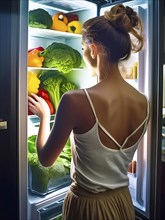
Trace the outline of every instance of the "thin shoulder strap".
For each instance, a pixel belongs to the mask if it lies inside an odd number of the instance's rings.
[[[149,117],[150,113],[150,110],[148,98],[145,96],[146,97],[147,107],[147,113],[145,118],[143,122],[129,135],[125,140],[122,145],[123,148],[125,144],[132,135],[134,135],[144,124],[144,127],[142,135],[143,135],[143,134],[145,131]]]
[[[98,120],[94,107],[91,99],[86,89],[84,89],[86,95],[92,110],[96,120],[98,123]]]

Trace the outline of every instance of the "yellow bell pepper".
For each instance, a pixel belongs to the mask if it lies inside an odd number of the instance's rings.
[[[79,34],[83,33],[82,32],[82,26],[81,22],[77,21],[72,21],[68,23],[68,32]]]
[[[44,57],[41,56],[41,58],[38,54],[40,51],[38,49],[34,49],[29,52],[28,53],[28,66],[31,67],[42,67],[42,64],[44,60]]]
[[[31,95],[31,93],[37,94],[38,92],[39,87],[40,83],[40,79],[38,78],[37,73],[28,71],[28,95]]]
[[[68,20],[64,13],[60,12],[55,14],[52,16],[53,23],[51,29],[55,30],[60,31],[66,32],[67,30],[67,26]]]

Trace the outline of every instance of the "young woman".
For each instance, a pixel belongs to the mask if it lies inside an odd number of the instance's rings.
[[[92,75],[97,75],[98,79],[98,84],[87,89],[81,89],[65,93],[62,98],[57,111],[54,125],[51,131],[49,129],[49,120],[50,116],[49,109],[45,101],[41,98],[35,95],[28,98],[29,104],[29,108],[32,112],[40,117],[40,124],[36,146],[37,148],[39,160],[43,166],[48,166],[52,165],[64,147],[67,140],[73,131],[73,140],[72,153],[73,159],[71,169],[71,177],[73,181],[69,190],[65,198],[63,210],[63,220],[131,220],[135,219],[134,209],[128,187],[129,183],[127,175],[128,166],[131,161],[141,139],[145,133],[149,117],[149,103],[145,95],[136,90],[123,79],[118,68],[119,61],[128,59],[132,51],[137,52],[141,50],[143,46],[143,38],[141,35],[142,27],[141,20],[133,9],[120,4],[113,7],[102,16],[93,18],[85,22],[83,26],[82,43],[84,60],[90,70]],[[130,34],[132,34],[134,40],[131,41]]]

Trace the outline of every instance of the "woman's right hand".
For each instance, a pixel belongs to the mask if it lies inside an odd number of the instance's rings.
[[[50,110],[48,105],[45,100],[41,97],[38,96],[34,94],[31,94],[31,96],[28,96],[28,108],[32,113],[36,115],[40,118],[42,118],[46,116],[49,116],[50,118]]]

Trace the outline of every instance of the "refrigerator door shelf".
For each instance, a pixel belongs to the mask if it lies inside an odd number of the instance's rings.
[[[133,202],[134,206],[138,208],[143,211],[145,211],[145,208],[141,198],[139,198],[139,193],[137,189],[138,187],[137,188],[138,182],[138,177],[137,179],[136,174],[128,174],[129,180],[129,188],[130,192]]]

